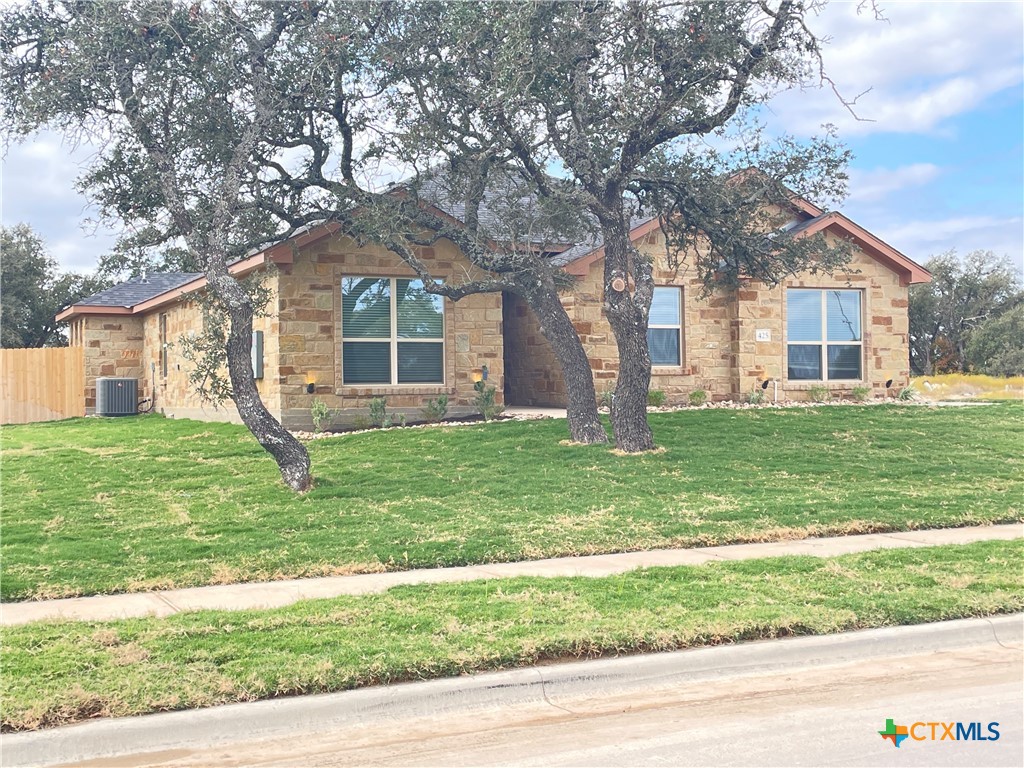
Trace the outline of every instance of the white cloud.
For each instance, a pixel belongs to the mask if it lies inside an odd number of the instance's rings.
[[[1000,255],[1007,255],[1016,263],[1021,264],[1021,236],[1024,220],[1020,216],[1002,217],[987,215],[966,215],[946,219],[905,221],[893,220],[886,224],[876,224],[872,231],[891,245],[915,260],[922,263],[932,256],[951,250],[964,254],[974,250],[991,250]]]
[[[893,169],[881,168],[866,170],[851,168],[850,173],[848,203],[869,203],[882,201],[895,192],[924,185],[936,179],[942,171],[939,167],[930,163],[918,163]]]
[[[972,109],[996,93],[1020,84],[1024,78],[1024,36],[1020,35],[1024,19],[1024,3],[978,3],[882,3],[888,21],[878,21],[868,12],[857,13],[858,3],[834,3],[809,24],[818,34],[832,38],[824,48],[825,69],[844,98],[851,100],[861,94],[854,108],[860,121],[844,107],[829,86],[785,93],[771,102],[771,110],[785,129],[798,134],[816,133],[822,123],[835,123],[845,136],[883,131],[898,132],[929,132],[937,129],[943,120]]]
[[[96,266],[99,256],[111,249],[116,239],[116,231],[94,224],[97,212],[87,199],[76,191],[73,183],[93,151],[89,146],[70,147],[55,134],[43,131],[24,143],[10,145],[3,159],[2,185],[3,189],[2,222],[6,227],[21,222],[31,225],[43,238],[51,254],[66,271],[89,271]]]

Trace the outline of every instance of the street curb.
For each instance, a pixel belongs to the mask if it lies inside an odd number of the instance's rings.
[[[393,723],[404,719],[458,712],[464,713],[527,704],[558,706],[557,702],[574,698],[624,694],[747,675],[761,675],[854,662],[989,645],[1024,648],[1024,613],[1004,616],[858,631],[825,636],[801,637],[653,654],[575,662],[324,694],[92,722],[43,731],[2,735],[2,766],[42,766],[173,749],[207,747],[253,739],[279,737],[348,726]]]

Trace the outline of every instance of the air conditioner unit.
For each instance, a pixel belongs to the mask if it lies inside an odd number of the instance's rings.
[[[136,415],[138,411],[138,383],[136,379],[124,378],[101,377],[96,379],[96,406],[95,413],[99,416],[119,416]]]

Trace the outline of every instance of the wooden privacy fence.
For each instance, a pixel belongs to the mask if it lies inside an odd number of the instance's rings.
[[[84,350],[80,347],[63,348],[17,349],[0,349],[0,396],[2,400],[0,424],[14,424],[61,419],[85,415],[85,389]]]

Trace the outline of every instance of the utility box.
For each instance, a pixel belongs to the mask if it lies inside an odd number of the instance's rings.
[[[136,415],[138,411],[138,383],[137,379],[125,378],[101,377],[96,379],[96,405],[95,414],[99,416],[121,416]]]

